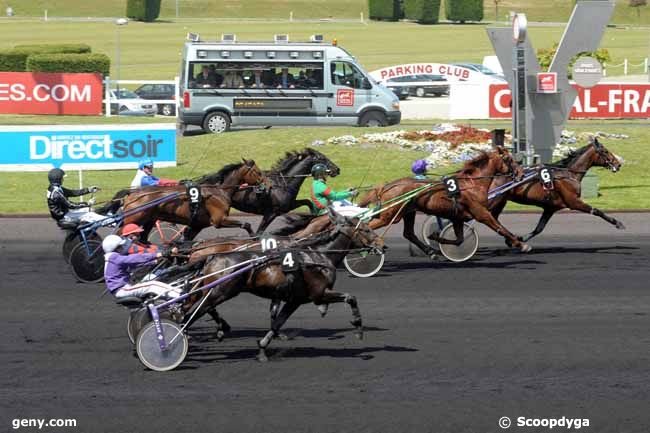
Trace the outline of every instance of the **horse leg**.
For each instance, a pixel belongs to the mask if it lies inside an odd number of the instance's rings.
[[[223,227],[224,228],[233,228],[238,227],[247,231],[252,238],[255,234],[252,229],[250,223],[236,220],[228,218],[224,218],[217,224],[212,224],[216,226],[215,227],[219,228]]]
[[[215,308],[211,308],[206,311],[212,318],[216,322],[217,328],[217,337],[218,341],[222,341],[226,333],[230,331],[231,329],[230,325],[219,315]]]
[[[429,238],[441,244],[446,244],[458,246],[464,242],[464,222],[461,220],[452,220],[454,232],[456,237],[457,238],[453,240],[440,237],[440,233],[434,231],[429,237]]]
[[[278,215],[275,213],[272,213],[268,214],[264,214],[263,218],[261,222],[256,231],[255,235],[258,236],[263,233],[266,229],[273,221]]]
[[[537,225],[533,231],[526,235],[519,237],[520,241],[526,242],[541,233],[556,211],[556,209],[552,208],[544,208],[543,213],[539,220]]]
[[[140,236],[140,240],[143,242],[147,243],[148,242],[148,238],[152,229],[153,229],[155,223],[151,221],[146,222],[148,223],[142,224],[143,231]]]
[[[620,221],[607,215],[599,209],[592,207],[580,199],[578,195],[573,193],[567,192],[560,188],[557,189],[566,205],[568,208],[582,212],[591,214],[599,217],[611,224],[616,226],[616,228],[620,230],[625,229],[624,224]]]
[[[469,207],[469,211],[474,218],[490,228],[500,235],[507,239],[514,247],[518,248],[523,252],[528,252],[532,249],[530,246],[520,240],[503,226],[499,221],[495,219],[489,211],[484,207],[477,203]]]
[[[271,299],[270,310],[270,325],[272,326],[274,321],[277,317],[281,307],[282,301],[279,299],[273,299],[272,301]],[[289,337],[285,334],[281,333],[278,333],[277,338],[284,341],[288,341]]]
[[[350,323],[356,328],[354,334],[359,340],[363,339],[363,327],[362,318],[356,297],[350,294],[331,291],[325,291],[320,302],[325,305],[344,302],[350,306],[353,315],[353,319]]]
[[[266,349],[274,337],[278,335],[280,329],[288,319],[297,309],[301,304],[295,301],[291,301],[284,304],[284,305],[278,315],[273,321],[271,328],[263,338],[258,341],[259,352],[257,356],[257,359],[262,362],[267,362],[268,358],[266,353]]]
[[[416,213],[417,212],[414,211],[403,214],[403,237],[415,245],[428,256],[431,257],[435,255],[435,250],[431,247],[420,240],[417,236],[414,231],[415,219]]]

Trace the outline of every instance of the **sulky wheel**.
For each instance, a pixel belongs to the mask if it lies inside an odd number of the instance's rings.
[[[471,258],[476,252],[478,248],[479,242],[478,234],[472,224],[464,223],[464,242],[458,246],[447,244],[437,244],[442,254],[449,260],[453,262],[462,262]],[[441,238],[453,240],[456,238],[453,228],[453,224],[450,223],[444,228],[440,234]]]
[[[437,242],[428,237],[433,233],[440,233],[445,226],[449,224],[449,221],[445,219],[441,219],[442,226],[440,226],[438,222],[438,218],[434,216],[428,217],[422,225],[421,236],[422,241],[428,245],[433,247],[437,247]]]
[[[141,362],[148,368],[155,371],[167,371],[172,370],[182,363],[186,356],[188,351],[188,341],[186,336],[181,330],[181,326],[167,319],[161,319],[160,323],[167,346],[166,350],[161,350],[158,340],[158,335],[156,331],[155,323],[151,322],[144,327],[137,336],[136,341],[136,348],[137,354]]]
[[[357,277],[364,278],[373,276],[381,269],[384,263],[385,257],[384,253],[373,250],[364,250],[359,252],[352,252],[346,255],[343,262],[348,272]]]
[[[135,338],[137,334],[138,333],[135,333],[134,323],[134,319],[136,315],[139,310],[132,310],[129,312],[129,316],[127,322],[127,334],[129,339],[132,344],[135,344]]]
[[[101,241],[93,239],[89,239],[86,244],[82,243],[77,244],[72,250],[70,257],[70,263],[73,273],[78,281],[85,283],[95,283],[103,281],[104,277],[104,254],[102,248]]]
[[[76,232],[71,232],[67,234],[63,243],[62,251],[65,262],[68,263],[70,262],[70,255],[74,247],[82,241],[81,236]],[[103,238],[96,233],[92,233],[88,235],[87,234],[87,238],[97,240],[101,242]]]
[[[156,245],[162,245],[167,246],[176,241],[182,241],[183,232],[186,228],[173,223],[161,222],[157,222],[149,234],[148,241]]]
[[[152,322],[151,316],[147,306],[139,309],[130,312],[130,313],[127,325],[127,330],[131,343],[135,344],[135,340],[140,331],[149,323]],[[159,311],[160,319],[166,319],[173,320],[172,316],[170,312],[166,310],[167,311]]]

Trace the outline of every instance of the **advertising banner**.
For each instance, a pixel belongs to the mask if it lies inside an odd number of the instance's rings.
[[[102,115],[103,86],[101,74],[83,73],[42,73],[20,72],[0,72],[0,114],[43,114],[66,115]]]
[[[486,76],[480,73],[464,67],[454,65],[435,63],[418,63],[414,64],[407,64],[391,66],[370,72],[369,73],[377,82],[384,82],[389,79],[412,75],[428,74],[440,75],[449,81],[486,81]]]
[[[135,125],[70,125],[48,126],[0,126],[0,141],[3,145],[0,155],[0,171],[46,171],[54,167],[73,170],[92,170],[137,168],[138,161],[144,158],[153,159],[158,167],[176,166],[176,129],[175,124],[139,124]]]
[[[574,119],[587,118],[610,118],[614,119],[637,118],[650,118],[650,84],[614,83],[599,84],[592,88],[584,88],[574,85],[578,94],[571,113],[570,118]],[[507,85],[492,84],[489,89],[489,118],[511,118],[511,100],[510,91]]]

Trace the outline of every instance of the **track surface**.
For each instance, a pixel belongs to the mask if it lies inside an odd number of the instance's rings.
[[[367,330],[361,342],[352,337],[348,307],[334,305],[322,320],[313,305],[304,306],[287,323],[286,333],[294,337],[291,341],[274,341],[269,364],[255,362],[255,340],[263,335],[268,322],[268,302],[244,294],[219,309],[235,329],[222,344],[211,339],[212,323],[200,322],[193,333],[188,360],[176,372],[162,373],[147,372],[134,356],[125,334],[126,312],[106,297],[99,299],[103,286],[76,284],[60,255],[62,235],[51,221],[6,219],[0,222],[0,248],[2,336],[0,354],[0,431],[10,431],[13,418],[77,418],[77,429],[42,429],[53,432],[341,432],[497,432],[500,416],[538,418],[589,418],[588,432],[650,432],[650,234],[648,214],[618,214],[629,228],[620,232],[595,217],[561,213],[551,223],[548,231],[531,243],[535,250],[527,256],[511,252],[493,234],[484,234],[478,254],[471,262],[459,264],[410,257],[397,227],[390,232],[388,257],[384,271],[373,279],[355,279],[340,271],[336,289],[357,295]],[[503,221],[520,234],[533,227],[537,215],[505,215]],[[509,431],[549,431],[512,426]]]

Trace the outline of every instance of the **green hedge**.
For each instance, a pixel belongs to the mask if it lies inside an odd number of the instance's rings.
[[[27,60],[27,71],[36,72],[58,72],[81,73],[100,73],[104,75],[108,75],[110,70],[110,61],[109,57],[103,54],[56,54],[37,54],[29,56]]]
[[[28,52],[11,49],[7,49],[5,50],[0,50],[0,71],[7,72],[22,72],[26,71],[26,63],[27,59],[31,52]]]
[[[446,16],[447,20],[460,22],[471,21],[481,21],[483,18],[483,0],[445,0]]]
[[[160,12],[161,0],[127,0],[127,5],[126,16],[129,18],[140,21],[151,22],[158,18]]]
[[[18,45],[13,48],[15,49],[25,51],[30,51],[34,53],[61,53],[82,54],[91,52],[91,47],[86,44],[35,44],[31,45]]]
[[[401,18],[400,0],[368,0],[369,14],[369,18],[375,20],[385,20],[396,21]]]
[[[403,7],[404,5],[404,14],[405,18],[416,21],[423,24],[433,24],[438,23],[440,11],[440,0],[404,0]]]

